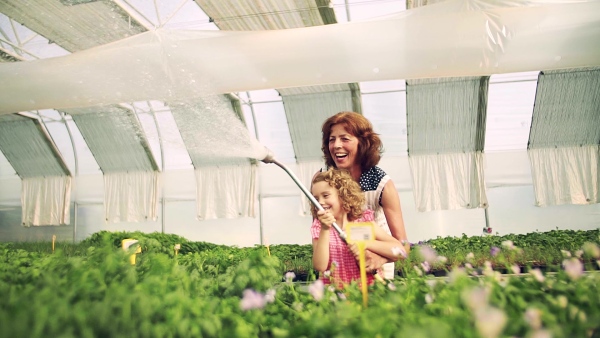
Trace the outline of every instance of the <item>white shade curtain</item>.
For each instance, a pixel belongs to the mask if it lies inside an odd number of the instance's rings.
[[[127,109],[116,106],[75,109],[68,110],[80,131],[104,175],[104,201],[105,221],[110,222],[137,222],[156,219],[158,203],[158,186],[159,176],[158,167],[152,154],[144,132],[135,113]]]
[[[222,95],[214,95],[197,99],[192,102],[174,103],[169,105],[195,169],[197,200],[197,218],[201,220],[221,218],[231,218],[254,217],[254,206],[256,198],[256,165],[251,160],[261,160],[266,156],[265,149],[249,132],[241,118],[241,113],[235,108],[240,104],[236,99]]]
[[[487,207],[487,201],[483,171],[483,151],[487,97],[488,77],[460,78],[417,80],[407,80],[407,112],[409,161],[413,180],[413,191],[417,210],[422,211],[463,209]]]
[[[21,197],[22,209],[22,225],[27,227],[31,226],[50,225],[62,225],[70,223],[70,214],[71,176],[48,176],[46,177],[27,177],[22,179],[22,193]]]
[[[159,186],[159,173],[155,171],[135,171],[131,172],[112,172],[104,174],[104,193],[105,199],[104,204],[105,220],[110,223],[121,222],[132,222],[153,221],[157,219],[158,192]]]
[[[196,178],[197,190],[197,217],[200,220],[218,219],[222,218],[229,219],[247,217],[255,217],[255,206],[256,194],[255,190],[256,182],[256,164],[239,162],[238,164],[232,164],[216,166],[206,166],[198,167],[194,170]]]
[[[38,120],[15,115],[0,116],[0,149],[11,164],[16,172],[21,178],[22,225],[27,226],[55,225],[68,224],[69,220],[71,181],[70,172],[54,143],[44,127]]]
[[[543,148],[529,149],[528,153],[531,162],[535,196],[535,205],[542,206],[569,204],[586,204],[599,203],[599,173],[598,169],[600,161],[598,145],[579,146],[552,148]]]
[[[531,163],[536,206],[544,206],[566,204],[585,204],[600,203],[600,178],[599,174],[600,160],[600,68],[590,68],[577,71],[544,71],[539,76],[528,150],[529,158]]]

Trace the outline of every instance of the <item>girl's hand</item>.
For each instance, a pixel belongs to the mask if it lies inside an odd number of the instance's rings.
[[[356,243],[352,243],[348,245],[349,248],[356,260],[359,261],[360,256],[360,251],[358,246]]]
[[[365,250],[364,255],[365,253],[365,270],[370,273],[376,271],[382,267],[384,263],[386,263],[389,261],[386,258],[374,253],[369,250]],[[360,251],[356,243],[352,243],[348,245],[348,246],[353,255],[358,263],[360,259]]]
[[[317,212],[317,216],[323,230],[329,230],[334,222],[335,222],[335,218],[331,213],[329,210],[320,210]]]

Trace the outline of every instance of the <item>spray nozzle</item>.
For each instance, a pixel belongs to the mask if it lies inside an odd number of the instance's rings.
[[[275,161],[274,157],[274,153],[269,149],[265,147],[266,153],[267,153],[266,155],[261,161],[268,164],[268,163],[272,163]]]

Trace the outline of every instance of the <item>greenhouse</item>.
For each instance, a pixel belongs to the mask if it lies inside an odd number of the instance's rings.
[[[0,336],[129,337],[311,337],[315,336],[446,337],[600,337],[600,122],[600,0],[476,1],[472,0],[0,0],[0,253]],[[361,279],[340,289],[319,284],[326,272],[314,267],[311,207],[325,212],[311,191],[314,174],[329,166],[322,126],[339,112],[354,112],[368,120],[384,145],[377,165],[391,180],[381,189],[374,223],[391,212],[381,196],[397,195],[400,202],[387,231],[406,247],[394,259],[392,275],[368,285]],[[362,278],[365,270],[364,249],[356,258]],[[351,155],[331,155],[335,164]],[[391,225],[403,227],[401,239]]]

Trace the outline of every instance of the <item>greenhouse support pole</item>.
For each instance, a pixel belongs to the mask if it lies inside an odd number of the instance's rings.
[[[164,235],[165,231],[165,220],[166,200],[163,194],[162,200],[161,207],[162,205],[161,216],[161,231]]]
[[[74,215],[73,234],[73,243],[76,243],[77,231],[78,212],[78,204],[75,200],[74,205]]]
[[[258,195],[259,201],[259,225],[260,241],[260,245],[263,246],[264,244],[264,239],[263,220],[263,208],[262,201],[263,197],[261,193],[259,191],[259,197]]]

